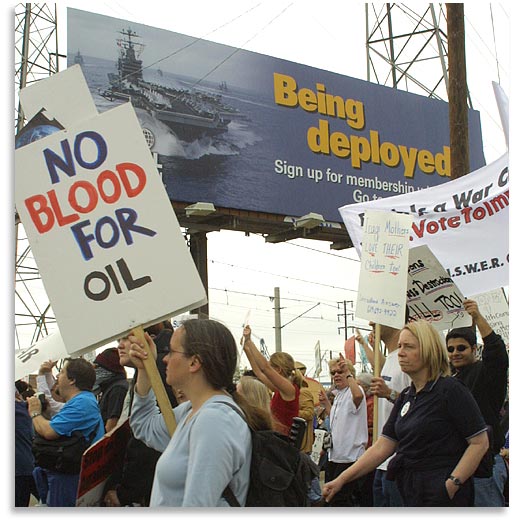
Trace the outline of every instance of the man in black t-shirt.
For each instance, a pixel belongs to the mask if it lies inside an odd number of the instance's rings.
[[[467,298],[463,303],[465,309],[471,316],[473,320],[472,327],[456,328],[447,333],[446,342],[450,361],[455,377],[465,384],[472,393],[489,428],[490,449],[481,462],[475,474],[474,480],[475,490],[475,506],[499,507],[505,506],[503,492],[498,486],[492,474],[503,470],[503,464],[499,451],[503,447],[505,440],[500,424],[500,412],[506,397],[508,373],[508,356],[505,344],[501,337],[495,333],[489,324],[480,312],[477,303]],[[477,357],[477,342],[475,328],[477,326],[484,343],[481,361]]]

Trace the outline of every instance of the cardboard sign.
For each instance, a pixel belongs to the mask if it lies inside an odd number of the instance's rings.
[[[359,280],[359,287],[355,314],[358,318],[400,329],[404,325],[405,313],[407,278],[409,237],[412,221],[410,216],[396,213],[367,211],[364,218],[364,231],[362,243],[361,268]]]
[[[76,506],[99,506],[104,493],[104,487],[109,477],[115,472],[122,468],[125,453],[130,434],[129,419],[118,426],[93,445],[87,449],[83,456],[77,496]]]
[[[16,205],[33,251],[67,351],[76,354],[90,351],[127,333],[139,325],[145,326],[205,304],[205,291],[180,229],[179,225],[131,105],[125,104],[25,146],[15,151],[15,191]]]
[[[470,297],[471,299],[476,301],[480,312],[484,317],[494,331],[501,336],[506,344],[508,345],[509,341],[509,305],[502,289],[497,289]]]
[[[409,310],[409,316],[411,320],[417,320],[424,319],[430,322],[439,331],[460,327],[471,326],[472,320],[470,316],[464,309],[463,302],[465,298],[454,282],[427,245],[423,245],[410,249],[409,254],[409,259],[407,299],[407,306]]]
[[[38,81],[19,91],[19,99],[26,119],[30,120],[43,109],[47,115],[56,119],[66,128],[80,121],[96,116],[98,112],[81,69],[79,65],[75,65],[57,74],[52,75],[44,80]]]
[[[42,363],[48,360],[56,361],[69,356],[59,331],[55,332],[25,349],[15,352],[15,381],[30,374],[37,374],[38,370]]]

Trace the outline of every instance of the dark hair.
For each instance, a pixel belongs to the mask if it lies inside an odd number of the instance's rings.
[[[215,389],[226,389],[231,387],[236,367],[238,354],[235,340],[229,329],[219,322],[208,319],[190,319],[183,322],[182,326],[185,331],[183,342],[184,351],[189,356],[197,355],[201,360],[204,373],[207,380]]]
[[[202,363],[202,367],[205,377],[212,387],[219,390],[226,390],[243,411],[250,427],[254,429],[261,429],[270,428],[263,411],[252,405],[241,395],[235,391],[233,380],[238,358],[238,351],[236,342],[233,335],[227,327],[219,322],[209,319],[187,319],[180,326],[184,328],[183,345],[184,351],[187,356],[197,355]]]
[[[73,379],[77,388],[81,390],[91,391],[96,381],[96,375],[94,367],[90,362],[82,358],[67,358],[65,367],[68,379]]]
[[[446,336],[446,345],[449,339],[462,338],[468,342],[473,348],[477,343],[477,339],[475,329],[471,327],[458,327],[460,328],[455,328],[449,331]]]
[[[174,329],[174,328],[170,320],[165,320],[164,322],[163,320],[164,329],[167,329],[172,331],[173,333]]]

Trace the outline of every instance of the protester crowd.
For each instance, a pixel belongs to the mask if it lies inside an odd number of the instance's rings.
[[[369,373],[357,374],[352,361],[341,354],[328,362],[332,383],[328,389],[306,375],[306,366],[286,352],[273,353],[268,360],[254,345],[250,326],[245,326],[240,342],[252,368],[234,381],[240,349],[231,332],[217,320],[188,319],[174,331],[168,320],[145,330],[145,342],[133,335],[119,339],[117,348],[104,349],[91,364],[83,358],[66,359],[55,376],[55,361],[48,361],[40,366],[36,390],[20,380],[15,383],[15,506],[75,506],[80,477],[80,464],[55,465],[41,448],[78,438],[83,451],[128,421],[131,428],[122,464],[116,467],[105,484],[99,505],[108,507],[251,506],[266,494],[257,488],[269,485],[276,502],[283,490],[283,506],[344,507],[468,506],[499,507],[508,505],[508,354],[504,340],[494,332],[473,300],[464,300],[464,308],[473,321],[472,327],[451,329],[446,335],[446,342],[428,321],[408,321],[401,330],[381,326],[379,334],[386,351],[380,354],[374,376]],[[299,486],[292,497],[290,480],[281,485],[275,462],[258,453],[256,433],[273,433],[270,444],[283,442],[284,461],[297,461]],[[172,436],[153,390],[146,360],[154,357],[177,424]],[[366,340],[359,332],[356,336],[371,363],[375,363],[374,349],[375,324],[371,323],[372,332]],[[325,431],[321,457],[313,461],[315,432]],[[373,437],[374,407],[377,407],[376,441]],[[477,329],[484,345],[478,354]],[[127,379],[126,367],[134,369],[133,379]]]

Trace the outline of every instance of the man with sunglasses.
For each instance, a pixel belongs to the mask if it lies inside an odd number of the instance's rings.
[[[508,373],[508,356],[505,344],[500,335],[496,334],[481,313],[475,300],[466,299],[463,303],[465,311],[473,318],[472,326],[451,329],[446,336],[446,345],[454,376],[467,386],[472,393],[489,428],[490,449],[481,462],[474,476],[475,494],[475,506],[498,507],[505,506],[503,488],[493,474],[499,474],[505,470],[499,452],[505,442],[500,423],[500,412],[506,396]],[[481,360],[477,356],[476,327],[484,342]]]

